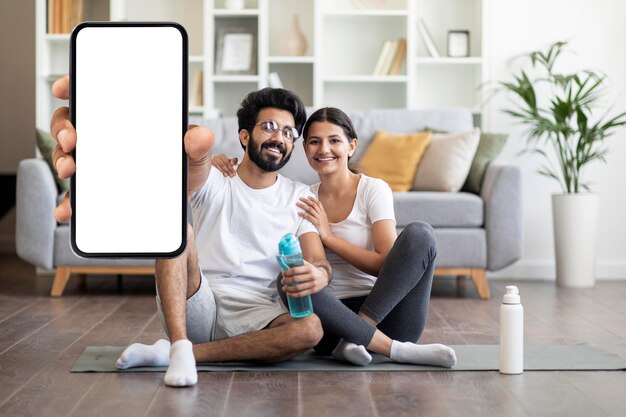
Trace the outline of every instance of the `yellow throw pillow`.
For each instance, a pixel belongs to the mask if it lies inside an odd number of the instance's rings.
[[[365,152],[358,166],[358,170],[369,176],[381,179],[388,183],[393,191],[409,191],[419,162],[431,138],[431,131],[406,134],[393,134],[379,130]]]

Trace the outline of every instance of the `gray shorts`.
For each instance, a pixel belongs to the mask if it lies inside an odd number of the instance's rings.
[[[208,282],[205,276],[201,273],[201,279],[200,286],[197,292],[188,299],[186,303],[186,314],[187,336],[193,344],[197,344],[221,339],[225,337],[223,333],[216,330],[217,309],[213,293],[209,287]],[[157,290],[156,300],[159,317],[164,330],[169,335],[163,312],[159,295]]]
[[[194,344],[218,340],[265,328],[269,323],[280,315],[288,313],[287,308],[281,303],[275,289],[266,289],[266,293],[244,294],[237,288],[228,283],[220,286],[216,281],[213,290],[209,285],[208,280],[201,271],[201,280],[199,290],[186,301],[186,327],[188,339]],[[163,312],[159,295],[157,290],[156,300],[159,317],[164,331],[169,335]]]

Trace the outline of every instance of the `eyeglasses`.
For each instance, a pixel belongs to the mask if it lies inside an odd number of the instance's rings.
[[[285,141],[292,143],[300,136],[299,132],[294,128],[290,126],[286,126],[279,130],[279,123],[273,120],[268,120],[259,123],[253,126],[260,126],[262,132],[268,136],[273,136],[279,131],[281,132],[283,137]]]

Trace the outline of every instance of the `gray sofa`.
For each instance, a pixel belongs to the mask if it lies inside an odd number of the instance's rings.
[[[496,271],[516,261],[521,256],[522,230],[521,177],[519,168],[495,161],[488,166],[480,195],[468,193],[422,192],[393,193],[398,231],[413,221],[424,220],[435,228],[438,241],[437,275],[471,277],[480,297],[486,300],[491,295],[484,271]],[[113,274],[149,274],[153,272],[153,261],[147,260],[114,259],[108,260],[78,258],[69,247],[69,226],[57,224],[53,217],[53,210],[59,198],[52,173],[43,160],[27,159],[20,162],[17,177],[17,210],[16,243],[18,256],[41,268],[56,270],[52,291],[53,296],[60,296],[71,274],[83,276],[90,273]],[[427,127],[454,132],[471,130],[472,126],[472,114],[468,109],[460,108],[426,110],[408,110],[404,109],[360,111],[350,113],[361,143],[353,161],[358,161],[376,131],[380,129],[397,133],[414,132]],[[238,142],[236,119],[204,120],[190,117],[190,123],[206,125],[213,129],[216,137],[215,152],[241,157],[243,151]],[[317,181],[317,175],[308,165],[300,141],[291,160],[281,172],[290,178],[310,184]]]

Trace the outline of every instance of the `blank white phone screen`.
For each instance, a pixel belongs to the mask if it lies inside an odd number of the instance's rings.
[[[73,247],[84,254],[112,254],[123,257],[134,254],[165,254],[179,250],[184,241],[182,220],[186,187],[183,183],[183,95],[183,55],[184,45],[182,32],[173,26],[137,27],[87,27],[77,31],[75,43],[75,120],[77,136],[74,216],[75,240]]]

